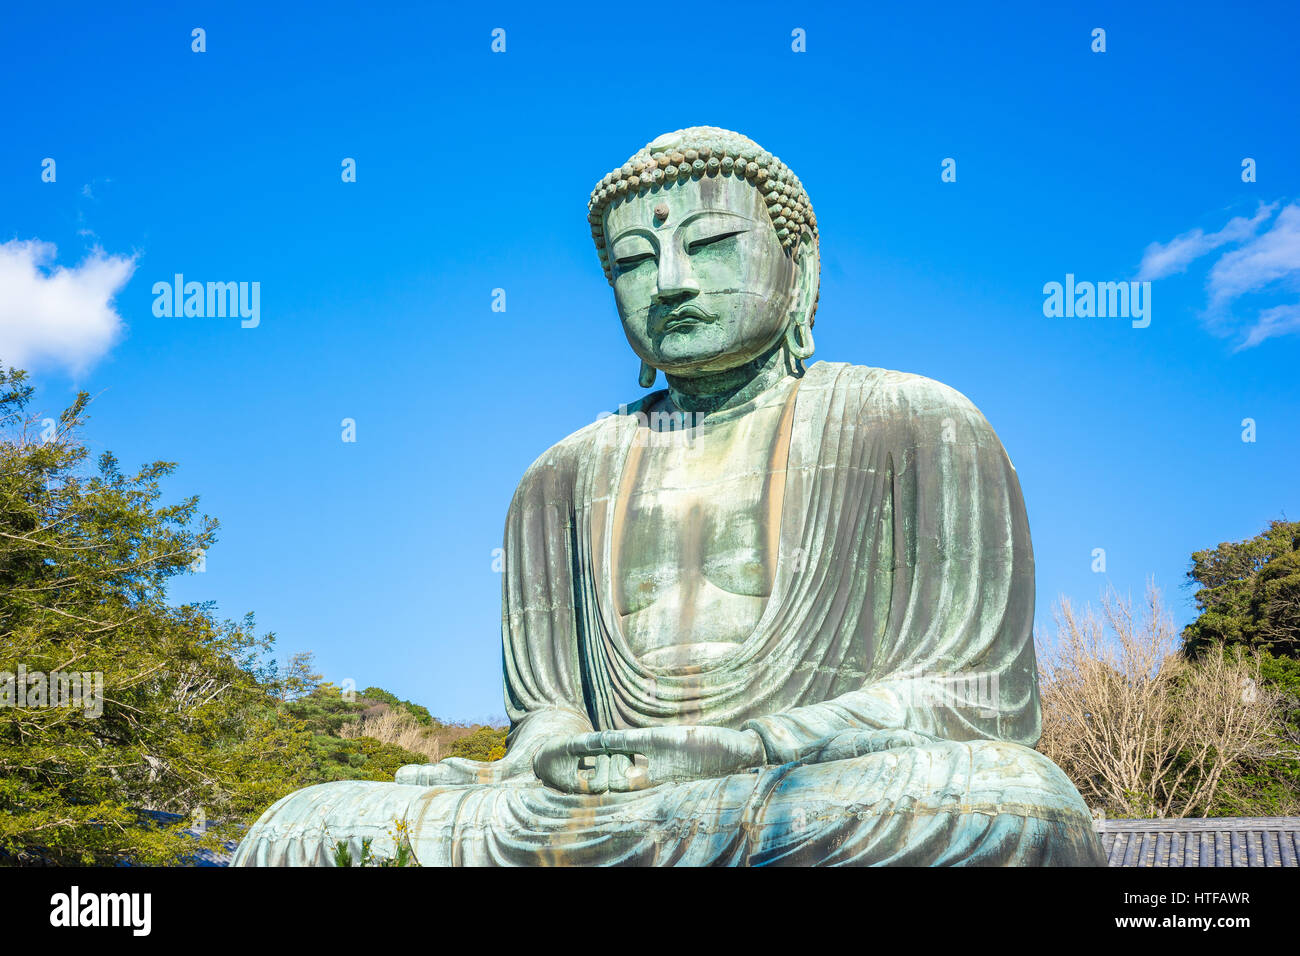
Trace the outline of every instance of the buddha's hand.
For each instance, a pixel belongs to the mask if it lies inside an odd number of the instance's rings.
[[[820,763],[853,758],[888,750],[924,746],[934,743],[939,738],[906,729],[884,729],[880,730],[855,730],[838,733],[823,740],[804,761],[810,763]]]
[[[537,777],[552,788],[571,793],[593,794],[642,790],[665,783],[717,778],[762,766],[766,758],[761,738],[753,730],[739,731],[713,726],[667,726],[629,730],[596,732],[556,738],[540,746],[532,766]]]
[[[395,776],[396,783],[429,786],[490,785],[514,782],[530,782],[532,778],[532,749],[515,748],[497,761],[478,761],[465,758],[449,757],[436,763],[407,765],[400,767]]]

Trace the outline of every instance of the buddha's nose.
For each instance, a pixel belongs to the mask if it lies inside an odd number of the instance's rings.
[[[655,302],[662,305],[670,305],[692,298],[700,293],[700,287],[694,279],[687,256],[665,251],[659,258],[656,290],[653,296]]]

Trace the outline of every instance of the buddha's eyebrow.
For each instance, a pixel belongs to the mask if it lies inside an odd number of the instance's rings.
[[[688,215],[679,223],[679,227],[684,226],[700,218],[707,216],[719,216],[737,219],[750,224],[753,224],[753,219],[740,213],[727,209],[703,209],[692,212]]]
[[[752,225],[754,221],[752,218],[728,209],[700,209],[690,213],[676,226],[680,228],[702,217],[709,216],[717,216],[733,218]],[[656,235],[655,230],[648,226],[637,224],[632,224],[614,235],[609,241],[612,244],[632,235],[642,235],[653,239]]]

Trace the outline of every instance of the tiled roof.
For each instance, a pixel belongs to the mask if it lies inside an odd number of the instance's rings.
[[[1103,820],[1096,825],[1111,867],[1297,867],[1300,863],[1300,817],[1145,819]]]
[[[200,848],[193,856],[189,857],[184,865],[199,867],[227,867],[237,847],[237,842],[232,841],[224,844],[225,850],[215,851]],[[156,822],[161,826],[174,824],[183,819],[182,815],[160,811],[140,810],[141,815]],[[181,832],[196,839],[198,835],[193,829],[187,829]]]

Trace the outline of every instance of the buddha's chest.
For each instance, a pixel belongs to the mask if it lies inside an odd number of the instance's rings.
[[[751,633],[766,603],[774,579],[785,463],[781,405],[756,410],[730,421],[709,424],[689,434],[651,434],[629,457],[616,510],[612,581],[616,608],[631,649],[649,663],[675,665],[701,662],[728,650]]]

